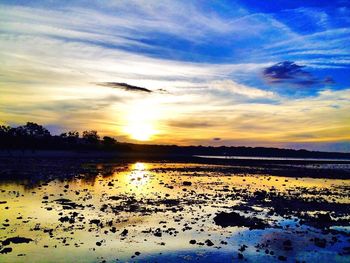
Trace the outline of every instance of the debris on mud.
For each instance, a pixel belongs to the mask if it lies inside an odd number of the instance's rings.
[[[252,217],[248,217],[242,216],[238,213],[234,212],[226,213],[227,212],[222,212],[217,214],[214,218],[214,223],[222,227],[236,226],[239,227],[246,227],[250,229],[264,229],[268,227],[270,225],[263,220],[258,218]]]

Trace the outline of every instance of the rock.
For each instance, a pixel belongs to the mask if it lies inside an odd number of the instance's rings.
[[[284,256],[278,256],[278,260],[283,261],[287,261],[287,258]]]
[[[289,240],[287,240],[283,242],[283,246],[292,246],[292,242]]]
[[[6,247],[8,248],[5,248],[1,250],[0,249],[0,254],[6,254],[12,252],[12,248],[10,247]]]
[[[128,232],[127,228],[126,230],[125,228],[120,235],[123,236],[127,236]]]
[[[205,242],[206,245],[208,246],[212,246],[215,244],[210,240],[208,238]]]
[[[284,250],[292,250],[293,248],[292,249],[292,244],[291,240],[287,240],[283,242]]]
[[[121,199],[121,197],[117,196],[110,196],[109,199],[112,200],[116,201]]]
[[[162,236],[162,232],[160,228],[157,228],[154,232],[154,236],[161,237]]]
[[[161,237],[162,235],[162,233],[160,232],[156,232],[155,231],[154,236]]]
[[[321,239],[316,237],[314,240],[314,244],[319,247],[321,248],[325,248],[327,243],[328,242],[324,239]]]
[[[248,227],[251,229],[264,229],[269,226],[269,225],[262,220],[257,218],[251,218],[242,216],[239,214],[235,212],[228,213],[224,212],[221,212],[214,217],[214,222],[218,225],[222,227],[234,226],[243,227]]]
[[[28,243],[33,241],[33,240],[29,238],[19,237],[11,237],[13,238],[8,238],[3,241],[2,240],[2,245],[5,246],[9,245],[11,243],[17,244],[24,243]]]
[[[65,222],[69,222],[70,220],[71,219],[67,216],[63,217],[60,217],[58,220],[63,223]]]
[[[99,219],[92,219],[91,221],[90,219],[90,224],[94,224],[98,226],[101,222]]]
[[[239,249],[240,252],[244,252],[245,250],[248,246],[244,245],[242,245]]]

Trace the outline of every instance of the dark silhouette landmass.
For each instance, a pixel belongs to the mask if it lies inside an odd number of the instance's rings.
[[[136,154],[167,156],[179,156],[188,157],[197,155],[216,156],[235,156],[278,157],[301,158],[318,158],[341,159],[350,159],[350,153],[310,151],[264,147],[232,147],[222,146],[218,147],[206,146],[188,146],[166,145],[138,144],[119,142],[114,138],[107,136],[101,138],[96,130],[85,131],[81,134],[77,131],[71,131],[63,133],[59,135],[51,135],[49,131],[41,125],[29,121],[27,124],[20,127],[0,126],[0,150],[8,152],[15,151],[38,151],[42,150],[51,151],[73,151],[101,153],[111,152],[115,153]]]

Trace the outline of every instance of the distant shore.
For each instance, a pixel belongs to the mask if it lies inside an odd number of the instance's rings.
[[[164,154],[148,152],[148,153],[141,152],[131,153],[118,152],[114,151],[109,152],[95,151],[62,151],[38,150],[34,151],[27,150],[23,151],[0,151],[0,170],[16,170],[19,163],[24,164],[29,163],[40,166],[44,163],[50,164],[55,163],[59,163],[64,167],[67,163],[75,165],[79,170],[79,166],[88,163],[121,163],[144,162],[184,163],[191,163],[215,165],[223,165],[229,167],[224,171],[231,174],[260,174],[277,176],[296,177],[324,178],[335,179],[350,179],[350,159],[347,161],[331,160],[323,161],[315,159],[292,160],[284,159],[248,159],[228,159],[210,158],[179,154]],[[27,169],[25,164],[22,168]]]
[[[0,158],[5,157],[32,158],[38,157],[47,158],[52,158],[56,157],[61,158],[98,158],[96,159],[111,158],[134,159],[143,158],[153,160],[161,159],[170,160],[187,160],[191,161],[196,160],[199,162],[212,163],[221,163],[225,164],[236,163],[291,163],[295,164],[300,163],[300,164],[311,163],[350,163],[350,158],[328,158],[326,159],[321,157],[317,158],[305,157],[295,158],[287,156],[262,156],[258,155],[234,156],[199,155],[176,153],[139,152],[108,151],[86,150],[29,150],[12,150],[8,151],[4,150],[0,150]]]

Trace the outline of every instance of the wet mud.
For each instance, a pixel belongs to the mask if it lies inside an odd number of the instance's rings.
[[[260,174],[238,173],[232,165],[214,164],[158,162],[82,162],[67,162],[26,160],[19,164],[2,164],[0,187],[0,262],[87,262],[281,262],[350,262],[350,179],[311,178],[298,174],[294,177],[277,176],[266,172]]]

